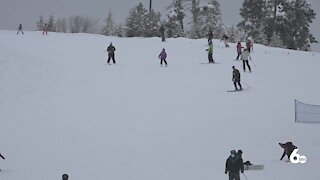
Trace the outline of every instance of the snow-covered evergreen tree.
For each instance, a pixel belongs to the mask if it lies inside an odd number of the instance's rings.
[[[56,28],[54,16],[52,15],[49,16],[48,27],[48,31],[52,32],[56,32]]]
[[[176,15],[178,21],[180,25],[180,27],[184,32],[184,22],[183,22],[185,15],[184,9],[183,5],[182,0],[173,0],[173,9]]]
[[[139,4],[139,5],[134,8],[130,11],[126,21],[126,36],[131,37],[140,37],[144,35],[144,23],[147,12],[142,3]]]
[[[169,15],[168,16],[167,15],[168,19],[165,24],[167,31],[167,35],[169,38],[172,37],[183,37],[184,35],[183,29],[181,29],[181,26],[178,20],[177,15],[174,11],[171,11]]]
[[[38,31],[42,31],[44,22],[44,19],[42,13],[39,17],[39,21],[37,23],[37,29]]]
[[[244,0],[242,7],[240,10],[240,15],[241,15],[243,19],[237,26],[243,29],[244,29],[248,32],[248,36],[250,36],[254,39],[256,43],[259,43],[264,44],[267,40],[267,38],[265,34],[265,26],[269,16],[270,16],[270,3],[269,5],[270,0]]]
[[[286,47],[290,49],[294,49],[305,50],[305,48],[310,46],[312,34],[310,33],[309,24],[311,24],[315,18],[315,13],[313,9],[311,9],[311,5],[306,2],[306,0],[294,0],[296,1],[288,0],[284,0],[283,3],[283,11],[282,9],[283,14],[282,21],[279,28],[280,35],[283,42]]]
[[[193,17],[191,33],[191,37],[194,38],[201,38],[206,37],[210,29],[213,31],[213,38],[219,39],[222,35],[224,32],[223,23],[221,19],[221,15],[220,6],[219,2],[216,0],[210,0],[206,3],[205,4],[201,4],[199,0],[196,0],[192,1],[192,6],[191,10]]]
[[[113,19],[113,16],[111,11],[109,11],[107,19],[105,20],[106,24],[102,30],[101,33],[102,35],[111,36],[117,35],[116,30],[116,25]]]
[[[154,37],[159,36],[160,20],[160,13],[155,13],[154,10],[151,10],[150,12],[145,15],[144,28],[144,36],[147,37]]]

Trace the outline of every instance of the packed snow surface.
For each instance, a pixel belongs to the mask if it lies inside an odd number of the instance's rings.
[[[261,171],[245,171],[248,180],[310,180],[319,178],[320,124],[294,124],[294,99],[311,104],[320,104],[320,85],[319,81],[320,53],[301,52],[255,45],[251,60],[252,73],[243,73],[241,61],[233,61],[236,56],[236,45],[231,43],[229,48],[225,48],[219,40],[214,41],[214,60],[220,64],[200,64],[207,61],[207,39],[193,40],[181,38],[169,39],[164,43],[158,38],[122,38],[83,34],[70,34],[50,33],[46,37],[39,32],[26,32],[18,37],[14,31],[0,31],[0,152],[7,160],[0,159],[0,180],[59,180],[64,173],[69,174],[71,180],[200,180],[229,179],[224,173],[225,162],[232,149],[243,150],[243,160],[249,160],[254,164],[264,164],[265,168]],[[279,160],[283,151],[277,143],[291,141],[300,149],[298,153],[309,158],[305,164],[295,164]],[[232,65],[240,70],[244,91],[231,93],[226,91],[234,89],[232,81]],[[107,54],[106,49],[111,41],[116,49],[116,65],[106,65]],[[163,47],[167,50],[169,67],[161,67],[158,56]]]

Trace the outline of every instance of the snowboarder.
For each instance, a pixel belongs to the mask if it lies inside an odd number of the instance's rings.
[[[48,24],[45,23],[43,26],[43,35],[47,34],[46,35],[49,33],[48,32]]]
[[[241,173],[244,173],[244,168],[243,161],[241,157],[237,156],[237,154],[235,150],[233,150],[232,149],[231,154],[226,161],[225,175],[226,174],[229,172],[229,180],[240,180],[240,176],[239,171],[241,171]]]
[[[287,142],[283,144],[281,143],[278,144],[284,149],[284,151],[280,159],[281,161],[285,156],[286,154],[289,160],[290,158],[290,156],[294,150],[294,149],[298,149],[297,148],[296,146],[291,143],[293,142]]]
[[[242,48],[243,48],[240,41],[237,43],[237,52],[238,54],[236,60],[239,60],[240,55],[241,57],[242,52]]]
[[[110,62],[111,58],[114,64],[116,63],[115,58],[115,54],[114,53],[116,50],[114,46],[113,46],[111,42],[109,46],[107,49],[108,55],[108,61],[107,62],[110,66]]]
[[[239,70],[237,69],[233,66],[232,67],[233,71],[233,75],[232,80],[234,84],[235,88],[235,91],[239,91],[238,87],[237,89],[237,84],[238,84],[241,92],[242,88],[240,81],[241,76]]]
[[[243,69],[245,73],[246,71],[246,65],[248,66],[249,72],[251,72],[251,68],[249,64],[249,57],[251,61],[252,59],[250,55],[250,52],[245,48],[241,55],[241,59],[243,62]]]
[[[158,58],[162,59],[161,60],[160,65],[162,66],[163,61],[167,67],[167,61],[166,60],[167,56],[167,52],[166,54],[164,47],[163,49],[159,55]]]
[[[63,174],[62,176],[62,180],[68,180],[69,177],[68,174]]]
[[[228,41],[229,37],[225,34],[224,34],[220,42],[223,41],[224,41],[225,47],[229,47]]]
[[[18,28],[17,36],[19,33],[20,31],[24,36],[24,32],[22,30],[22,24],[20,24]]]
[[[162,25],[161,24],[160,31],[162,39],[162,43],[163,42],[167,41],[165,39],[165,27]]]
[[[250,38],[248,38],[246,43],[246,47],[248,50],[250,54],[251,52],[251,50],[253,46],[252,43],[252,39]]]
[[[213,45],[212,40],[209,40],[209,48],[205,50],[208,51],[208,57],[209,63],[215,63],[213,59]]]

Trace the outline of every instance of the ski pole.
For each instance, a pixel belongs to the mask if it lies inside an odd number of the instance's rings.
[[[246,180],[248,180],[247,176],[243,173],[242,173]]]

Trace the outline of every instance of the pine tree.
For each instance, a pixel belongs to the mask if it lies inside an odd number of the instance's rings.
[[[173,0],[173,1],[168,8],[169,12],[170,10],[170,15],[169,13],[168,18],[171,18],[167,21],[177,21],[179,26],[180,26],[179,29],[180,29],[179,32],[182,31],[181,34],[181,35],[184,34],[184,20],[185,14],[183,4],[183,0]]]
[[[144,36],[147,37],[154,37],[159,36],[160,20],[160,13],[155,13],[154,10],[152,10],[147,14],[145,15],[144,28]]]
[[[42,13],[39,17],[39,21],[37,23],[37,29],[38,31],[42,31],[43,26],[44,22],[43,16]]]
[[[52,32],[56,32],[55,20],[53,15],[51,15],[49,16],[48,27],[48,31]]]
[[[113,19],[113,16],[111,11],[110,10],[108,16],[106,20],[106,24],[104,28],[102,29],[101,34],[103,35],[110,36],[110,35],[112,36],[117,35],[116,30],[116,25]]]
[[[147,14],[147,10],[144,8],[142,3],[139,4],[139,5],[134,8],[130,11],[126,21],[126,36],[131,37],[140,37],[144,35],[144,27],[145,15]]]
[[[168,19],[165,24],[167,31],[167,35],[169,38],[172,37],[182,37],[184,36],[183,29],[181,29],[181,26],[178,20],[177,15],[174,11],[171,11],[169,15],[168,13]]]
[[[220,38],[223,33],[224,33],[223,24],[221,16],[220,3],[216,0],[209,0],[208,4],[200,6],[200,1],[193,1],[191,11],[193,15],[192,27],[191,32],[191,37],[194,38],[202,38],[206,36],[211,29],[213,32],[213,38]]]
[[[244,29],[248,32],[248,36],[250,36],[254,39],[256,43],[260,43],[264,44],[267,39],[266,35],[265,34],[265,26],[269,16],[270,16],[271,10],[270,12],[270,7],[269,0],[244,0],[244,2],[241,9],[240,10],[240,14],[243,18],[243,22],[242,20],[237,26],[243,29]]]
[[[280,35],[282,39],[285,46],[290,49],[300,50],[304,50],[311,45],[310,43],[313,36],[310,32],[309,26],[315,18],[315,13],[313,9],[311,9],[311,5],[306,2],[306,0],[297,0],[293,1],[289,0],[285,0],[283,3],[283,10],[284,16],[280,25],[279,29]]]

